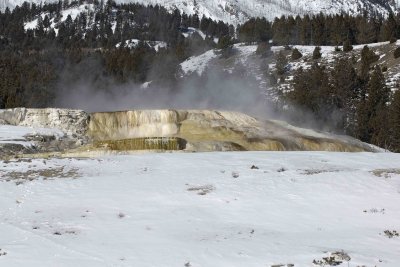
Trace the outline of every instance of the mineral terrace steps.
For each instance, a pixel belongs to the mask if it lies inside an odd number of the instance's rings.
[[[181,138],[173,137],[148,137],[146,138],[137,138],[118,140],[114,140],[94,141],[94,147],[107,149],[119,151],[146,150],[167,151],[185,150],[187,141]]]
[[[298,128],[281,121],[263,121],[239,112],[204,110],[137,110],[114,112],[87,113],[79,110],[57,109],[34,109],[19,108],[7,110],[0,110],[0,122],[21,126],[52,128],[57,128],[64,132],[68,138],[75,139],[83,151],[85,149],[117,151],[146,150],[219,151],[319,151],[361,152],[380,152],[380,149],[350,137],[318,132],[308,129]],[[69,150],[64,148],[63,153]]]

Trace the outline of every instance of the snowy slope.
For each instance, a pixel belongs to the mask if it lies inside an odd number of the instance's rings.
[[[113,156],[95,159],[44,159],[0,161],[0,266],[41,266],[139,266],[143,267],[172,266],[212,267],[259,266],[313,266],[313,260],[319,261],[336,251],[349,254],[340,266],[365,266],[398,267],[400,262],[400,236],[386,236],[400,231],[400,174],[400,155],[388,153],[369,154],[286,152],[257,153],[190,153],[140,154],[128,156]]]
[[[242,23],[249,18],[258,16],[267,18],[271,20],[282,15],[313,14],[321,12],[331,14],[345,12],[351,14],[359,14],[366,10],[370,12],[376,12],[387,16],[389,10],[395,10],[399,5],[399,0],[390,0],[385,4],[377,4],[372,0],[310,0],[306,1],[302,0],[116,0],[117,3],[125,2],[134,2],[153,5],[158,4],[170,9],[176,8],[188,14],[198,14],[201,18],[202,14],[216,20],[222,20],[229,23],[234,24]],[[17,5],[21,5],[25,0],[0,0],[0,9],[3,10],[7,7],[13,8]],[[41,0],[27,0],[31,2],[39,3]],[[53,2],[56,0],[49,0],[46,2]]]
[[[120,46],[127,48],[135,48],[140,44],[141,40],[135,39],[126,40],[126,41],[122,43],[121,42],[116,45],[117,48],[122,47]],[[167,47],[167,43],[166,42],[158,41],[152,41],[144,40],[143,42],[150,47],[154,48],[157,51],[162,48],[166,48]]]
[[[312,56],[315,46],[304,46],[296,45],[291,48],[296,48],[302,53],[303,57],[294,61],[290,59],[291,51],[285,51],[289,62],[288,67],[290,70],[288,77],[283,83],[279,83],[277,87],[271,87],[265,73],[267,64],[270,72],[275,71],[275,56],[268,58],[262,58],[256,54],[257,45],[247,45],[238,43],[234,45],[235,54],[227,60],[218,55],[219,50],[210,50],[200,55],[191,57],[180,64],[182,71],[181,76],[184,77],[195,73],[200,75],[209,69],[216,67],[225,71],[230,72],[236,67],[243,66],[243,71],[247,77],[253,77],[259,87],[261,92],[264,92],[268,99],[275,101],[279,99],[279,92],[291,90],[291,83],[294,71],[300,68],[306,69],[310,68],[313,63]],[[394,51],[400,44],[400,40],[393,44],[386,42],[367,44],[380,58],[377,63],[383,66],[388,66],[388,70],[385,74],[388,87],[393,91],[397,90],[397,86],[400,79],[400,65],[398,60],[393,58]],[[341,57],[349,57],[353,56],[360,61],[361,51],[365,45],[354,45],[352,50],[349,54],[335,52],[335,46],[321,46],[321,51],[322,57],[319,62],[329,67],[333,67],[334,62]],[[274,46],[270,49],[276,54],[285,49],[283,46]]]

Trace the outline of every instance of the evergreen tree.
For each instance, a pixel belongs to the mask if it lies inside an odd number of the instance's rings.
[[[316,46],[313,52],[313,54],[312,58],[315,60],[320,59],[322,55],[320,51],[321,51],[321,48],[318,46]]]
[[[227,49],[233,45],[233,42],[230,36],[228,35],[226,35],[219,38],[217,46],[218,49]]]
[[[303,55],[301,53],[297,48],[294,48],[292,52],[291,58],[293,59],[291,60],[297,60],[301,58],[302,58]]]
[[[394,58],[396,59],[400,57],[400,47],[397,47],[394,52]]]
[[[344,52],[348,52],[353,50],[353,46],[351,44],[349,40],[346,40],[343,44],[343,50]]]
[[[286,67],[288,63],[288,61],[286,57],[282,51],[280,51],[276,57],[276,70],[278,75],[280,76],[284,75],[286,71]]]
[[[331,99],[332,89],[329,83],[329,77],[327,72],[324,67],[322,67],[316,63],[312,65],[311,69],[305,71],[301,68],[295,73],[293,83],[293,91],[289,93],[289,99],[299,107],[312,113],[319,122],[330,123],[330,119],[332,111]],[[302,120],[302,118],[297,118],[298,120]]]
[[[386,85],[384,76],[379,66],[376,66],[368,83],[368,95],[366,99],[362,99],[358,110],[357,131],[358,136],[362,141],[371,142],[381,147],[385,147],[389,144],[388,114],[387,104],[390,96],[390,91]]]
[[[398,89],[395,93],[392,100],[390,107],[390,118],[391,132],[390,130],[391,138],[391,147],[394,152],[400,152],[400,90]]]
[[[367,91],[367,84],[369,80],[369,72],[372,63],[376,62],[379,58],[372,50],[371,51],[367,45],[362,49],[361,54],[361,59],[360,78],[363,85],[362,88],[363,89],[361,93],[363,98],[364,97]]]
[[[336,62],[335,66],[331,73],[332,79],[332,86],[333,90],[332,99],[333,103],[332,103],[335,108],[336,116],[335,120],[336,122],[335,128],[344,130],[345,134],[354,134],[354,130],[356,107],[359,96],[360,88],[360,83],[355,69],[352,64],[351,60],[343,58]]]

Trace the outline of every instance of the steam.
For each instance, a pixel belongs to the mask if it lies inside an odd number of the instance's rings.
[[[260,82],[254,73],[239,62],[235,62],[230,70],[222,70],[221,66],[210,66],[200,77],[196,74],[178,79],[178,81],[166,85],[157,80],[157,71],[161,66],[156,67],[148,73],[156,73],[148,79],[153,80],[144,84],[139,84],[130,82],[121,84],[111,78],[104,75],[100,62],[90,57],[74,67],[66,68],[59,82],[59,88],[55,103],[56,107],[63,108],[82,109],[88,112],[99,112],[150,109],[181,109],[186,110],[203,109],[241,112],[263,120],[270,119],[282,120],[301,127],[330,131],[329,126],[325,123],[317,120],[310,112],[295,106],[291,103],[289,108],[282,108],[265,94],[268,85],[260,86]],[[271,59],[262,59],[250,57],[247,65],[265,66]],[[331,117],[330,122],[338,118]]]
[[[143,84],[128,83],[120,84],[103,75],[95,61],[90,61],[85,63],[77,69],[70,69],[65,72],[59,84],[60,89],[56,99],[56,106],[65,108],[80,109],[90,112],[144,109],[210,109],[232,111],[238,111],[264,118],[271,117],[273,105],[265,98],[264,88],[260,88],[259,82],[250,75],[246,75],[242,69],[232,69],[229,73],[216,67],[209,69],[201,76],[194,74],[190,77],[179,79],[177,83],[170,86],[165,86],[156,81]],[[73,78],[78,73],[81,78],[77,80]]]

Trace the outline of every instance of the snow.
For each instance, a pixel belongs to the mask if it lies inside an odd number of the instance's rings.
[[[198,73],[196,74],[201,75],[205,70],[207,68],[210,61],[218,57],[217,53],[219,52],[216,50],[210,50],[198,56],[194,56],[181,63],[180,65],[183,72],[185,74]]]
[[[25,23],[24,27],[25,31],[28,30],[32,29],[30,30],[32,30],[36,28],[37,27],[38,19],[34,19],[36,20],[33,20],[29,22]]]
[[[185,37],[189,37],[190,36],[194,33],[197,32],[202,38],[204,41],[206,38],[206,34],[204,33],[200,30],[192,27],[188,27],[188,32],[184,33],[182,33]]]
[[[162,48],[166,48],[167,47],[167,43],[162,41],[153,41],[143,40],[148,46],[152,47],[157,51]],[[141,41],[142,40],[134,39],[129,39],[131,40],[127,40],[123,43],[123,47],[130,48],[134,48],[138,46]],[[121,41],[120,43],[116,44],[116,48],[117,48],[121,47],[122,43]]]
[[[74,20],[82,13],[87,13],[90,11],[94,10],[94,5],[92,4],[85,4],[70,8],[63,10],[62,9],[60,21],[63,22],[69,17],[67,16],[71,16],[71,19]],[[38,21],[37,17],[35,20],[29,21],[24,24],[24,29],[27,30],[33,30],[37,27]],[[50,20],[50,24],[51,22],[50,28],[54,29],[58,34],[58,29],[56,23],[54,22],[54,18],[53,18],[51,19]],[[44,19],[46,15],[51,15],[48,13],[43,13],[39,15]]]
[[[320,260],[331,252],[344,250],[351,258],[350,263],[344,262],[341,266],[397,266],[400,261],[400,237],[388,238],[382,233],[386,230],[400,230],[400,175],[392,173],[389,169],[400,168],[400,155],[388,153],[354,153],[266,152],[247,152],[243,153],[185,153],[139,154],[127,156],[112,156],[95,159],[39,159],[0,162],[0,180],[4,180],[13,172],[27,173],[39,179],[22,183],[0,181],[0,250],[8,254],[0,256],[0,265],[9,267],[18,266],[186,266],[270,266],[274,264],[293,264],[297,266],[312,266],[313,259]],[[61,170],[75,178],[40,179],[39,170]],[[388,174],[379,176],[383,171],[372,172],[377,169],[387,169]],[[253,164],[260,169],[250,169]]]
[[[395,6],[391,4],[389,8],[387,9],[371,0],[334,0],[330,1],[322,0],[311,0],[307,1],[299,0],[239,0],[130,0],[117,0],[118,3],[134,2],[149,5],[154,5],[159,4],[165,7],[171,11],[176,8],[185,13],[193,15],[198,14],[200,18],[204,15],[217,21],[221,20],[227,23],[236,25],[244,22],[251,17],[265,17],[272,21],[275,17],[279,17],[283,15],[292,15],[317,14],[321,12],[328,14],[348,13],[353,15],[360,14],[365,10],[373,10],[370,12],[376,12],[383,15],[388,15],[388,9],[395,11]],[[13,8],[17,5],[21,5],[25,0],[4,0],[0,2],[0,10],[4,10],[6,7]],[[68,12],[72,16],[76,16],[77,8]],[[27,2],[33,2],[38,3],[43,1],[37,0],[30,0]],[[45,2],[56,2],[56,0],[49,0]]]
[[[184,74],[196,73],[200,75],[205,71],[207,67],[209,67],[210,63],[213,59],[217,58],[220,50],[216,49],[212,49],[200,55],[191,57],[182,63],[180,64]],[[238,60],[243,64],[247,64],[250,62],[247,62],[250,56],[254,54],[257,48],[256,44],[248,46],[243,44],[244,43],[234,44],[234,48],[236,52]]]
[[[152,83],[152,81],[150,81],[143,83],[140,87],[142,88],[140,89],[145,89],[149,88],[149,87]]]
[[[25,137],[27,135],[35,135],[54,136],[58,138],[63,137],[64,133],[57,129],[48,128],[26,127],[18,126],[4,125],[0,125],[0,144],[21,144],[26,146],[30,146],[34,145],[34,143],[26,140]]]

